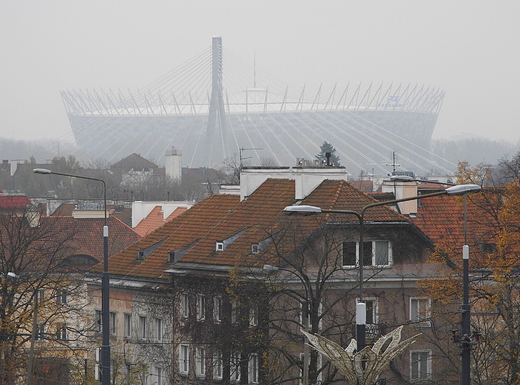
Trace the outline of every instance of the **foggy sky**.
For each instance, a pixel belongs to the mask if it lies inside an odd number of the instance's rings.
[[[520,140],[520,22],[520,1],[458,0],[373,0],[261,0],[189,0],[102,0],[0,0],[0,137],[23,139],[53,138],[59,140],[72,140],[72,134],[59,92],[66,89],[136,89],[144,86],[210,47],[212,36],[222,36],[224,47],[246,58],[256,57],[257,66],[265,68],[294,84],[319,84],[344,86],[348,83],[395,83],[429,85],[445,90],[446,95],[433,138],[451,138],[471,135],[514,142]]]

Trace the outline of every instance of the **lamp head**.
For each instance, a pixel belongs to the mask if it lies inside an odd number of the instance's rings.
[[[304,205],[297,205],[295,206],[288,206],[283,209],[284,213],[288,215],[306,216],[311,215],[321,214],[322,213],[322,209],[318,207],[314,206]]]
[[[479,192],[482,188],[478,185],[474,184],[464,184],[462,185],[458,185],[452,186],[448,188],[445,190],[447,195],[462,195],[470,193],[474,193]]]
[[[39,168],[35,168],[37,169],[33,169],[33,173],[40,174],[46,174],[44,175],[52,174],[52,171],[47,169]]]
[[[391,181],[400,182],[406,182],[415,181],[417,180],[412,177],[407,175],[391,175],[390,178]]]

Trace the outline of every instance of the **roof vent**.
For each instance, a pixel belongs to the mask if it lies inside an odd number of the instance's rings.
[[[168,253],[168,262],[170,263],[174,263],[175,261],[175,251],[173,250],[169,250]]]
[[[137,252],[137,260],[142,261],[145,259],[145,254],[143,249],[138,249]]]

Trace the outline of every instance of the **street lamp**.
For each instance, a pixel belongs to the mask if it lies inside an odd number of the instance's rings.
[[[363,301],[363,285],[364,281],[363,272],[364,240],[364,215],[367,210],[374,207],[392,204],[436,196],[443,195],[463,195],[480,191],[481,187],[475,184],[465,184],[452,186],[444,190],[426,194],[387,201],[371,203],[363,207],[360,212],[349,210],[338,210],[322,209],[318,207],[305,205],[287,206],[283,211],[289,215],[300,215],[304,216],[325,213],[347,214],[356,216],[359,222],[360,229],[359,236],[359,300],[356,306],[356,323],[357,345],[357,351],[360,352],[366,345],[366,305]]]
[[[467,193],[463,193],[463,221],[464,243],[462,252],[463,260],[463,294],[461,312],[461,329],[460,334],[455,335],[455,340],[460,342],[461,354],[461,385],[471,385],[471,345],[473,341],[473,337],[471,334],[471,307],[469,299],[469,258],[470,254],[467,242]],[[422,180],[415,179],[409,176],[403,175],[394,175],[390,177],[390,181],[401,182],[423,182]],[[435,183],[454,186],[455,184],[432,181],[424,181],[424,182]]]
[[[107,212],[107,190],[106,183],[103,179],[71,174],[57,172],[46,169],[38,168],[32,171],[37,174],[66,176],[73,178],[83,179],[101,182],[103,186],[104,218],[103,236],[104,244],[103,264],[102,285],[102,337],[101,356],[102,378],[102,385],[110,385],[110,373],[111,369],[110,350],[110,330],[109,321],[110,317],[109,288],[108,255],[108,235]]]

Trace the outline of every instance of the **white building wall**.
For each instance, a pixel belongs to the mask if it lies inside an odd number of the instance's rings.
[[[241,201],[249,196],[263,183],[269,178],[288,179],[295,180],[295,199],[303,199],[313,191],[322,181],[327,179],[334,180],[348,180],[349,175],[345,168],[314,168],[289,167],[285,168],[265,169],[246,168],[242,170],[240,178],[240,195]]]

